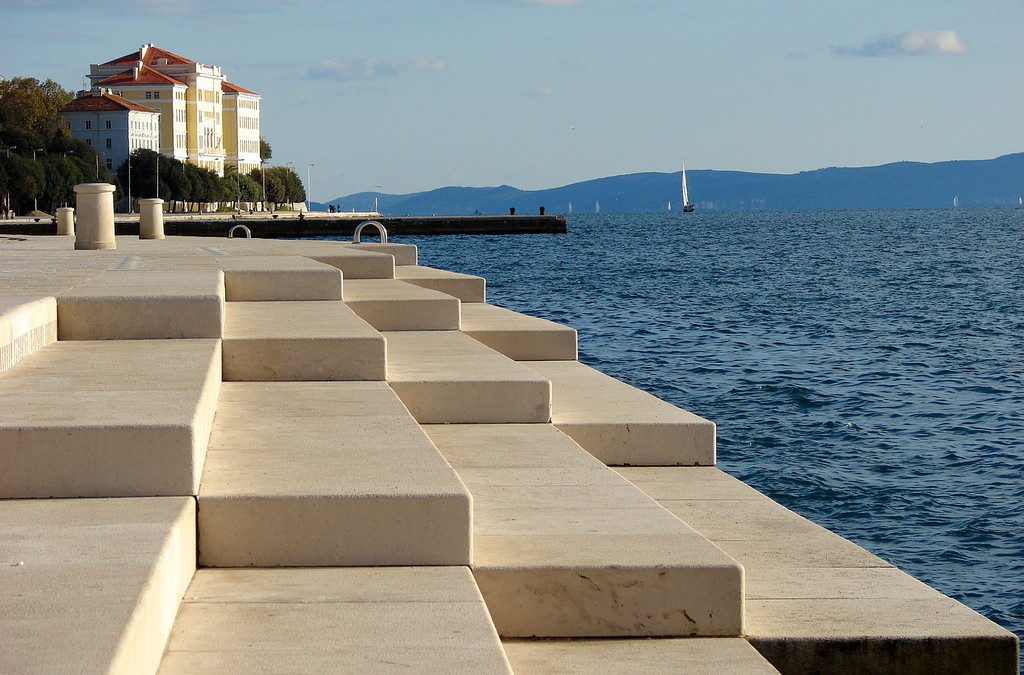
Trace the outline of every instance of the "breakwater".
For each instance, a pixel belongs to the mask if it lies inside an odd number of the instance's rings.
[[[375,214],[343,214],[282,212],[274,214],[164,214],[164,230],[167,235],[224,237],[233,225],[242,224],[249,228],[253,238],[272,239],[285,238],[336,237],[351,237],[356,227],[366,220],[375,220],[383,224],[390,235],[474,235],[551,234],[568,232],[565,215],[539,215],[407,216],[382,216]],[[56,218],[20,218],[15,220],[0,222],[0,233],[42,236],[56,234]],[[120,215],[116,218],[115,229],[118,235],[138,235],[138,215]]]

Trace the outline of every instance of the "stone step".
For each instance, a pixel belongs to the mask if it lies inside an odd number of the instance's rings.
[[[0,398],[4,403],[0,418],[0,498],[20,498],[196,495],[221,382],[221,352],[219,339],[57,342],[34,354],[0,376]]]
[[[428,267],[414,265],[396,266],[395,273],[395,278],[411,284],[438,291],[457,297],[464,303],[486,303],[486,278]]]
[[[217,261],[224,273],[226,300],[230,302],[241,301],[342,300],[342,273],[338,268],[300,256],[284,255],[236,256],[218,257]]]
[[[59,340],[117,340],[140,339],[219,338],[223,335],[225,290],[223,273],[216,269],[173,271],[126,269],[106,271],[57,295],[58,334]]]
[[[461,331],[515,361],[532,361],[577,360],[577,330],[548,320],[519,313],[497,306],[480,303],[463,305]]]
[[[341,301],[302,302],[268,301],[227,303],[224,337],[224,381],[313,381],[336,380],[383,380],[387,371],[384,338]]]
[[[495,630],[469,571],[464,567],[398,567],[390,568],[224,570],[200,569],[185,595],[159,674],[164,675],[210,673],[220,675],[259,673],[390,673],[394,672],[481,675],[512,673]]]
[[[314,247],[307,245],[297,251],[313,260],[333,266],[341,270],[346,281],[356,279],[393,279],[395,274],[395,260],[393,255],[385,253],[345,246],[339,246],[328,251],[322,247]]]
[[[0,612],[4,624],[0,634],[0,673],[153,673],[158,668],[179,604],[195,570],[196,533],[194,499],[187,497],[51,500],[0,500]]]
[[[207,239],[212,245],[215,241],[216,255],[242,256],[265,255],[293,255],[306,257],[340,269],[346,279],[379,278],[394,278],[395,260],[396,253],[406,259],[410,257],[415,258],[415,246],[405,245],[390,245],[383,249],[369,245],[355,247],[343,242],[327,240],[295,240],[249,239],[235,237],[231,239]],[[407,247],[412,249],[411,255],[406,251]]]
[[[0,297],[0,373],[4,372],[27,356],[57,341],[57,321],[56,300],[52,297]]]
[[[446,331],[458,330],[460,326],[460,301],[456,298],[440,292],[394,280],[382,280],[349,280],[345,282],[344,297],[346,304],[359,316],[376,329],[382,331]]]
[[[388,382],[418,422],[423,424],[472,423],[545,423],[551,419],[551,387],[547,380],[458,331],[384,332],[388,347]]]
[[[471,499],[468,492],[392,391],[384,382],[227,383],[223,385],[199,496],[200,564],[215,567],[422,565],[467,565],[472,560]]]
[[[862,548],[796,514],[738,480],[713,467],[627,467],[617,471],[739,561],[747,571],[747,640],[782,672],[879,673],[1017,673],[1019,646],[1016,636],[976,612],[920,582]]]
[[[392,243],[382,244],[374,242],[361,242],[357,244],[350,242],[342,242],[342,245],[352,250],[385,254],[393,256],[395,262],[396,268],[402,266],[416,266],[418,263],[418,246],[409,244],[400,244]]]
[[[466,485],[474,499],[474,575],[500,634],[505,637],[740,636],[743,631],[743,570],[735,561],[552,426],[536,425],[424,425],[424,429]]]
[[[743,638],[666,638],[657,640],[643,639],[621,639],[537,640],[509,639],[503,640],[503,648],[516,675],[548,675],[552,673],[580,675],[620,675],[624,673],[667,673],[705,675],[771,675],[779,672]]]
[[[552,423],[607,465],[714,465],[716,460],[716,428],[714,423],[663,401],[647,393],[580,363],[571,361],[532,361],[521,364],[551,381],[553,390]]]

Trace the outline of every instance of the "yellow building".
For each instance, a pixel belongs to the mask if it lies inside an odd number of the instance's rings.
[[[127,99],[151,107],[161,113],[160,150],[163,154],[212,170],[223,176],[225,164],[235,165],[244,174],[259,166],[260,110],[260,95],[227,82],[220,66],[206,65],[146,43],[137,51],[104,63],[91,65],[89,77],[93,85],[108,88]]]

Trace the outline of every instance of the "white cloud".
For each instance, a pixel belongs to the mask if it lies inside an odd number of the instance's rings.
[[[325,60],[309,68],[308,75],[311,79],[321,79],[339,81],[368,80],[396,76],[403,72],[419,71],[440,72],[447,70],[447,65],[445,61],[420,56],[410,61],[385,61],[375,58],[368,58],[360,60]]]
[[[841,55],[876,57],[908,55],[954,55],[967,53],[968,48],[965,42],[952,30],[943,30],[939,31],[915,31],[894,35],[879,36],[859,46],[838,46],[833,48],[834,53]]]

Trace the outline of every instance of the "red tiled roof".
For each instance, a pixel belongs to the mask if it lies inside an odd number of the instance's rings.
[[[114,94],[104,92],[100,94],[89,93],[70,101],[60,112],[90,112],[123,110],[149,112],[153,113],[158,111]]]
[[[195,63],[195,61],[152,45],[147,45],[134,52],[99,65],[106,66],[113,66],[118,65],[131,66],[141,61],[145,64],[150,65],[155,63],[160,59],[166,59],[169,64],[179,65]]]
[[[97,84],[102,86],[129,85],[166,85],[185,84],[178,80],[147,66],[143,65],[138,71],[137,76],[134,68],[122,72],[104,79]]]
[[[257,93],[228,82],[223,80],[222,85],[222,91],[226,92],[247,94],[254,95],[258,95]]]

